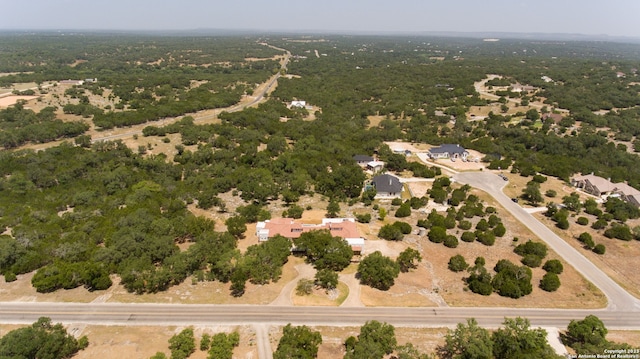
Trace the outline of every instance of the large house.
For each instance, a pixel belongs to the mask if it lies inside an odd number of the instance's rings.
[[[256,235],[261,243],[277,235],[281,235],[292,240],[300,237],[301,233],[317,230],[327,230],[335,237],[340,237],[346,240],[356,254],[360,254],[364,249],[364,238],[361,237],[353,218],[324,218],[320,224],[308,224],[296,221],[289,218],[279,218],[256,223]]]
[[[433,159],[451,158],[454,159],[461,158],[459,159],[465,160],[470,153],[458,144],[444,144],[438,147],[431,148],[428,152],[429,157]]]
[[[372,179],[372,184],[376,191],[376,198],[400,198],[404,187],[403,185],[397,177],[387,174],[383,174],[378,176],[377,176]]]
[[[590,174],[588,175],[578,176],[571,179],[571,184],[575,187],[582,189],[586,192],[604,199],[608,197],[618,197],[627,202],[640,207],[640,191],[623,182],[617,183],[612,183],[609,179],[605,179],[601,177]]]

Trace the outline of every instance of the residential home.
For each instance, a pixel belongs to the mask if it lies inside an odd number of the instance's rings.
[[[352,157],[356,163],[363,168],[366,168],[368,163],[374,161],[374,159],[372,156],[364,155],[356,155]]]
[[[372,173],[376,173],[382,171],[384,168],[384,162],[380,161],[375,161],[375,160],[367,163],[366,168],[372,172]]]
[[[465,161],[470,153],[458,144],[444,144],[440,146],[432,148],[428,152],[429,157],[433,159],[437,159],[448,158],[455,159],[459,158]]]
[[[306,108],[306,101],[295,101],[295,100],[291,102],[290,108]]]
[[[590,174],[591,175],[578,176],[571,179],[571,184],[575,187],[583,189],[587,193],[606,199],[608,197],[618,197],[623,200],[636,206],[640,207],[640,190],[630,186],[626,183],[622,182],[616,183],[612,183],[609,179],[605,179],[601,177]]]
[[[300,237],[301,233],[317,230],[328,230],[332,236],[345,239],[352,248],[355,254],[361,254],[364,249],[365,239],[361,237],[354,218],[324,218],[320,224],[312,224],[304,223],[288,218],[279,218],[256,223],[256,235],[261,243],[277,235],[281,235],[292,240]]]
[[[558,124],[563,118],[564,117],[560,114],[556,113],[544,113],[543,115],[542,113],[541,119],[543,122],[547,120],[547,119],[551,119],[555,124]]]
[[[397,177],[388,174],[384,174],[374,177],[372,180],[372,184],[375,188],[377,193],[375,198],[400,198],[404,187],[403,185]]]

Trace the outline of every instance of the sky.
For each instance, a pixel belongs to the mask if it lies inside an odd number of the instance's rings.
[[[0,0],[0,30],[180,30],[213,29],[302,32],[337,32],[342,33],[365,32],[371,33],[406,32],[490,32],[547,33],[621,36],[640,38],[640,0],[408,0],[167,0]]]

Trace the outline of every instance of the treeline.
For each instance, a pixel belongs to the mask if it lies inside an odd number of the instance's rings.
[[[66,138],[72,138],[82,134],[89,129],[89,125],[81,121],[64,122],[56,117],[55,108],[51,107],[46,108],[37,113],[29,109],[25,109],[21,102],[6,109],[0,110],[0,147],[7,149],[12,149],[21,146],[30,142],[39,143],[43,143]]]

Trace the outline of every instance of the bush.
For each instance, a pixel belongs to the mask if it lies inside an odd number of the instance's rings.
[[[476,228],[477,230],[481,231],[485,231],[489,229],[489,223],[483,218],[477,223]]]
[[[400,230],[402,234],[410,234],[412,229],[411,225],[405,222],[397,221],[392,224],[392,226],[393,226],[399,230]]]
[[[463,232],[461,236],[461,240],[465,242],[472,242],[476,240],[476,235],[474,232],[466,231],[468,232]]]
[[[528,254],[532,254],[537,256],[543,258],[547,255],[547,251],[548,251],[547,247],[544,243],[538,242],[534,242],[529,239],[526,243],[518,245],[514,250],[515,253],[524,256]]]
[[[404,236],[401,230],[396,226],[389,224],[385,224],[387,225],[382,226],[380,230],[379,231],[378,236],[386,240],[398,240],[396,241],[402,240]]]
[[[532,268],[535,268],[540,266],[542,261],[542,258],[536,255],[532,254],[526,254],[521,260],[522,264]]]
[[[495,236],[498,237],[503,237],[506,233],[506,229],[502,223],[499,223],[492,231]]]
[[[428,237],[431,242],[436,243],[441,243],[446,239],[447,235],[446,230],[444,227],[435,226],[430,229],[430,230],[428,234]]]
[[[459,243],[457,238],[456,237],[452,235],[448,235],[445,239],[444,241],[444,245],[449,248],[455,248],[457,247]]]
[[[593,252],[597,254],[601,255],[605,254],[606,248],[603,244],[598,244],[593,247]]]
[[[411,207],[409,203],[408,202],[403,204],[402,204],[397,210],[395,213],[395,217],[400,218],[409,217],[411,214]]]
[[[589,222],[588,218],[582,216],[577,218],[576,223],[583,226],[588,224]]]
[[[359,223],[370,223],[371,219],[371,214],[367,213],[365,214],[357,214],[355,215],[356,219]]]
[[[604,235],[608,238],[614,238],[627,241],[631,241],[633,239],[633,235],[631,232],[630,228],[626,225],[617,224],[613,224],[611,227],[604,231]]]
[[[495,235],[491,232],[484,232],[480,233],[476,233],[477,241],[487,246],[491,246],[495,244]]]
[[[552,198],[556,197],[557,196],[557,192],[554,190],[550,189],[545,192],[545,196]]]
[[[554,273],[560,275],[563,271],[563,265],[561,261],[556,259],[552,259],[547,261],[546,262],[542,268],[546,271],[549,272]]]
[[[466,220],[460,220],[458,224],[458,228],[462,229],[463,230],[467,230],[471,229],[472,225],[472,224],[470,221]]]
[[[296,294],[300,296],[307,295],[311,294],[313,289],[314,283],[314,281],[309,279],[305,279],[303,278],[298,281],[296,288]]]
[[[557,290],[560,286],[560,280],[557,274],[552,272],[547,272],[543,277],[540,282],[539,287],[544,290],[548,292],[552,292]]]
[[[532,180],[541,184],[547,181],[547,177],[546,177],[542,175],[537,174],[533,176]]]
[[[469,266],[466,262],[463,256],[458,254],[459,255],[452,256],[448,263],[448,269],[454,272],[460,272],[466,270]]]
[[[11,272],[7,272],[4,274],[5,280],[7,283],[12,282],[17,280],[17,277],[15,273]]]
[[[391,204],[395,206],[399,206],[403,204],[402,199],[400,198],[393,198]]]
[[[605,219],[601,219],[603,218],[596,220],[590,227],[597,230],[606,228],[607,224],[608,226],[608,221]]]

